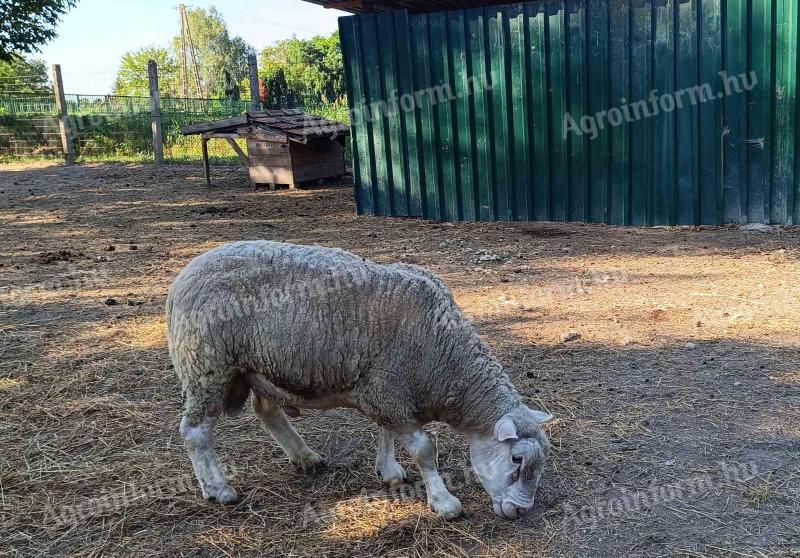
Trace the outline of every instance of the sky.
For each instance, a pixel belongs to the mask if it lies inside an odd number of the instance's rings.
[[[125,52],[147,46],[167,46],[181,30],[176,1],[158,0],[79,0],[77,7],[70,11],[57,27],[58,37],[43,47],[35,57],[45,60],[49,64],[61,64],[65,92],[69,94],[109,94],[111,89],[121,57]],[[265,46],[290,37],[308,38],[322,34],[329,34],[338,29],[337,18],[347,13],[331,10],[300,0],[229,0],[223,1],[185,0],[187,7],[217,7],[225,20],[232,35],[239,35],[259,51]]]

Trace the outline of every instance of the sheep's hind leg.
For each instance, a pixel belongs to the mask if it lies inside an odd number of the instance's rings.
[[[432,510],[445,519],[453,519],[461,514],[462,508],[460,501],[448,491],[437,469],[437,457],[435,448],[423,430],[419,429],[408,433],[397,435],[400,441],[412,456],[419,469],[426,487],[428,503]]]
[[[292,464],[299,470],[305,473],[310,473],[325,466],[323,459],[314,451],[309,448],[304,441],[291,425],[281,407],[269,399],[256,395],[253,400],[253,408],[267,430],[288,456]]]
[[[375,467],[376,473],[383,481],[391,486],[402,484],[407,481],[407,476],[405,471],[397,461],[395,455],[395,445],[394,447],[395,435],[391,432],[379,427]]]
[[[181,420],[180,432],[185,442],[185,446],[192,462],[194,471],[200,485],[204,498],[222,503],[233,503],[239,500],[237,494],[227,483],[219,461],[213,451],[212,430],[219,416],[207,414],[198,420],[192,418],[191,413],[186,413]]]

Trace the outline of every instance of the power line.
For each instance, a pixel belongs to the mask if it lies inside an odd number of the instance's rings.
[[[312,29],[288,24],[272,20],[268,20],[263,17],[254,14],[241,12],[237,10],[232,10],[226,6],[225,11],[235,16],[235,19],[232,20],[226,16],[226,22],[244,26],[252,27],[256,25],[266,25],[276,27],[281,27],[294,30],[320,34],[330,34],[332,30],[326,30]]]
[[[268,21],[262,18],[254,17],[248,21],[236,19],[231,21],[232,24],[236,26],[251,27],[255,27],[263,25],[268,25],[268,26],[285,28],[297,31],[301,31],[323,35],[329,34],[333,32],[329,30],[325,31],[316,29],[312,29]]]

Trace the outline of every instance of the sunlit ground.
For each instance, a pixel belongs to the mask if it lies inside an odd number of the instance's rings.
[[[144,555],[289,556],[784,556],[800,547],[795,519],[800,491],[800,407],[798,403],[800,331],[800,232],[793,228],[753,234],[734,227],[649,229],[546,223],[459,223],[452,226],[418,220],[356,217],[349,186],[254,192],[239,166],[212,167],[214,187],[206,188],[198,165],[0,166],[0,503],[5,545],[18,555],[99,556],[125,552]],[[382,485],[373,472],[375,429],[368,419],[347,410],[306,413],[293,424],[331,466],[316,478],[300,476],[250,412],[220,422],[215,443],[243,502],[231,508],[204,502],[192,480],[191,491],[176,480],[192,471],[177,430],[182,399],[166,352],[164,303],[170,283],[191,258],[225,241],[267,239],[342,247],[380,262],[406,261],[428,267],[443,276],[466,313],[502,361],[526,402],[556,415],[547,429],[554,447],[532,512],[516,523],[494,517],[482,488],[471,478],[465,439],[439,424],[431,427],[442,471],[457,481],[453,489],[466,510],[463,518],[446,524],[429,511],[424,499],[396,500],[382,493]],[[712,478],[710,491],[622,514],[612,514],[591,525],[572,525],[569,510],[598,505],[623,495],[662,487],[701,475]],[[53,513],[104,497],[111,505],[93,508],[74,525],[53,525]],[[725,479],[723,465],[751,465],[756,472],[743,482]],[[114,495],[152,486],[167,486],[162,497],[131,499]],[[399,457],[415,483],[421,479],[403,452]]]

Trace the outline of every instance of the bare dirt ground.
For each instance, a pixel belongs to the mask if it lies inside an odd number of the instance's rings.
[[[200,166],[79,165],[0,168],[0,555],[19,556],[403,556],[800,556],[800,252],[798,228],[755,233],[734,228],[644,229],[572,224],[437,223],[405,219],[357,217],[348,185],[295,192],[252,191],[239,167],[215,167],[213,189],[204,187]],[[440,425],[433,426],[441,467],[465,506],[465,517],[447,524],[434,516],[410,486],[402,499],[384,492],[372,470],[375,430],[368,420],[348,410],[307,413],[294,424],[332,466],[316,478],[299,476],[250,412],[219,424],[216,444],[243,502],[227,508],[201,500],[177,431],[180,396],[164,344],[164,300],[172,279],[191,258],[220,243],[244,239],[271,239],[340,247],[384,263],[399,260],[425,265],[441,275],[504,363],[527,402],[558,417],[547,427],[554,449],[533,510],[518,523],[495,518],[485,494],[468,472],[466,442]],[[403,452],[402,461],[416,483],[420,478]]]

